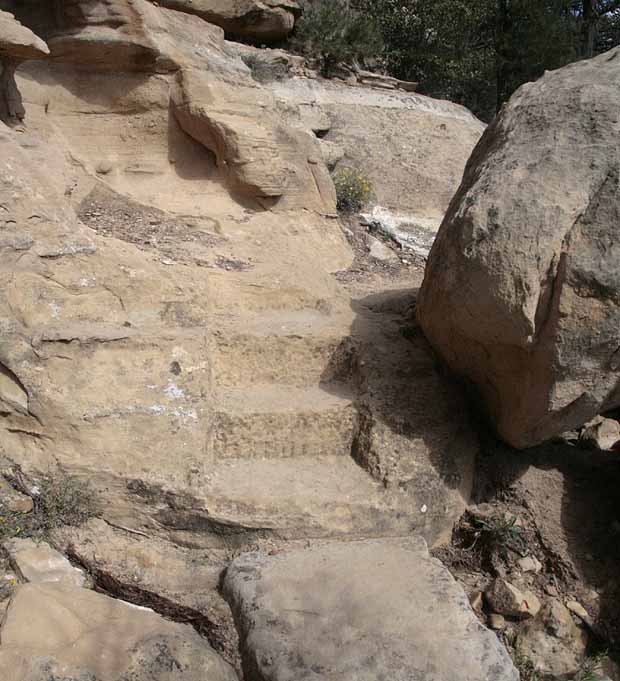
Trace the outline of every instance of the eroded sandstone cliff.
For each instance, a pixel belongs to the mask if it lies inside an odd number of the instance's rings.
[[[230,612],[216,590],[220,573],[239,550],[259,546],[276,551],[288,542],[421,535],[432,543],[446,537],[468,498],[477,443],[458,392],[440,372],[410,313],[412,271],[406,263],[362,277],[353,266],[356,256],[335,215],[335,195],[326,160],[325,142],[342,147],[344,163],[366,166],[377,186],[377,202],[396,210],[399,195],[407,211],[437,219],[456,186],[469,151],[483,127],[462,108],[410,94],[380,95],[374,90],[292,79],[268,86],[257,81],[221,28],[192,13],[174,11],[143,0],[111,0],[107,2],[60,2],[52,17],[27,2],[13,8],[49,42],[51,58],[22,65],[17,75],[27,114],[24,125],[0,129],[0,448],[5,472],[19,467],[28,479],[60,470],[86,482],[100,503],[99,517],[78,529],[57,530],[53,540],[88,570],[99,586],[183,621],[190,621],[232,662],[239,663]],[[377,147],[364,147],[363,122],[385,133]],[[405,181],[394,152],[401,146],[412,175]],[[430,138],[443,160],[441,173],[430,150]],[[408,121],[397,140],[393,134],[402,115]]]

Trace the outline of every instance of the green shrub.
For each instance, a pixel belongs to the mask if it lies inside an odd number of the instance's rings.
[[[290,43],[290,48],[308,57],[319,61],[322,74],[327,78],[331,75],[335,66],[342,62],[349,64],[357,60],[362,60],[375,57],[382,52],[383,46],[380,30],[374,18],[351,8],[346,0],[305,0],[302,4],[303,12]]]
[[[97,511],[92,491],[88,481],[62,474],[43,478],[40,484],[40,495],[35,501],[35,513],[38,519],[39,528],[43,530],[52,529],[65,525],[74,526],[79,526],[95,515]]]
[[[359,171],[351,168],[342,168],[335,171],[332,177],[334,182],[337,198],[337,206],[338,210],[344,213],[356,213],[361,211],[369,202],[372,196],[372,185],[368,177]]]
[[[73,477],[61,472],[41,478],[36,486],[36,491],[31,494],[34,504],[34,510],[27,514],[12,512],[0,507],[0,539],[16,537],[41,537],[47,535],[51,530],[64,526],[79,526],[97,514],[98,509],[94,497],[93,491],[87,481]]]
[[[512,654],[514,666],[518,669],[520,680],[523,681],[542,681],[540,673],[536,670],[536,666],[534,662],[517,651]]]

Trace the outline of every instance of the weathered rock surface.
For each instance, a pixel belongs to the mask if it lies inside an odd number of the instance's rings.
[[[289,78],[277,80],[268,84],[287,117],[301,127],[314,130],[323,140],[343,148],[344,154],[338,165],[357,168],[372,181],[374,195],[372,204],[367,211],[378,224],[393,227],[403,232],[402,247],[412,250],[419,248],[427,255],[449,203],[461,180],[466,162],[485,126],[464,108],[449,102],[436,100],[412,93],[381,91],[330,81]],[[408,234],[412,241],[407,243]]]
[[[618,349],[620,345],[620,283],[618,226],[620,222],[619,180],[620,144],[618,116],[620,84],[620,49],[615,49],[592,60],[578,62],[521,87],[485,134],[469,161],[462,184],[443,223],[429,261],[418,304],[419,319],[428,338],[452,370],[472,381],[480,392],[490,418],[500,435],[515,447],[528,447],[583,424],[597,414],[620,404]]]
[[[134,534],[120,528],[114,528],[101,519],[94,519],[80,528],[67,527],[56,533],[59,544],[94,577],[97,584],[138,605],[149,607],[167,618],[190,623],[208,640],[212,647],[228,661],[238,666],[238,637],[229,607],[218,591],[220,577],[226,565],[226,553],[222,551],[190,549],[178,546],[154,536]]]
[[[384,540],[331,544],[269,556],[259,553],[247,554],[236,559],[228,569],[224,582],[224,592],[232,606],[241,631],[245,673],[248,681],[281,681],[308,677],[352,681],[374,681],[379,678],[424,681],[432,677],[438,681],[516,681],[519,677],[506,652],[494,635],[478,622],[464,593],[441,564],[428,556],[424,542],[419,540]]]
[[[41,10],[36,24],[53,44],[54,60],[26,65],[19,81],[29,108],[29,129],[18,134],[1,129],[0,242],[0,363],[0,448],[30,474],[60,467],[90,483],[115,537],[103,528],[75,539],[76,557],[138,602],[182,612],[215,632],[221,612],[206,596],[215,592],[217,565],[194,570],[193,560],[271,542],[324,537],[347,538],[422,535],[432,544],[448,536],[469,495],[477,443],[460,396],[436,369],[428,345],[408,316],[413,294],[409,273],[357,285],[348,272],[355,256],[335,218],[333,189],[318,139],[332,124],[324,110],[279,100],[277,92],[255,81],[220,29],[197,17],[140,0],[111,0],[101,5],[73,3],[75,11],[60,28]],[[462,109],[419,97],[427,122],[454,116],[465,125],[479,126]],[[142,570],[140,561],[172,566],[173,578],[163,569]],[[125,566],[110,548],[128,556]],[[44,7],[25,1],[23,11]],[[383,100],[374,100],[378,118]]]
[[[274,115],[275,107],[272,97],[249,79],[239,78],[235,88],[231,88],[229,83],[215,81],[196,69],[183,71],[179,74],[172,98],[175,115],[183,130],[215,154],[220,168],[228,180],[232,190],[254,198],[279,198],[287,194],[293,201],[303,201],[308,193],[308,188],[318,190],[318,197],[307,207],[335,213],[335,192],[317,141],[309,134],[286,126]]]
[[[161,70],[170,70],[171,64],[162,57],[152,39],[147,33],[146,25],[149,16],[154,17],[156,13],[146,0],[107,0],[103,2],[89,2],[85,0],[64,0],[56,4],[56,12],[48,18],[51,23],[48,27],[49,35],[48,42],[54,60],[86,65],[91,68],[103,68],[117,70],[151,70],[157,67]]]
[[[0,513],[19,513],[26,514],[32,512],[34,505],[31,497],[14,489],[4,478],[0,477]]]
[[[561,679],[568,678],[577,673],[586,650],[587,642],[587,636],[584,631],[575,625],[569,611],[558,601],[553,599],[544,605],[537,618],[530,621],[520,631],[516,644],[516,648],[520,654],[536,662],[537,671],[554,679]]]
[[[278,199],[278,209],[306,208],[328,214],[335,214],[335,192],[318,143],[313,135],[290,125],[277,107],[272,94],[251,78],[249,69],[225,42],[222,29],[206,23],[198,17],[154,6],[146,0],[118,0],[102,5],[76,1],[62,6],[67,19],[61,18],[49,41],[54,63],[87,65],[89,69],[125,72],[125,81],[131,73],[177,74],[169,95],[164,95],[165,83],[160,81],[161,92],[146,101],[136,102],[135,84],[139,82],[143,90],[152,89],[152,84],[138,76],[124,88],[125,108],[153,107],[153,97],[170,97],[176,120],[183,130],[215,156],[222,177],[242,200]],[[96,167],[106,170],[102,175],[110,175],[114,166],[104,162]],[[110,76],[112,88],[120,76]],[[119,93],[110,94],[115,99]]]
[[[296,17],[301,13],[299,5],[293,0],[157,0],[159,5],[198,16],[210,23],[220,26],[230,36],[261,43],[268,43],[283,40],[293,31]]]
[[[414,292],[397,259],[386,279],[359,282],[350,270],[355,256],[334,216],[335,197],[327,166],[373,133],[360,131],[343,143],[322,139],[333,124],[329,110],[287,100],[255,79],[217,25],[143,0],[65,1],[56,7],[27,0],[14,4],[19,17],[50,42],[53,59],[27,64],[17,78],[29,110],[28,129],[0,128],[0,450],[32,480],[58,467],[86,484],[98,498],[101,516],[82,527],[56,529],[52,539],[100,588],[159,614],[56,583],[20,585],[11,601],[1,634],[0,667],[12,669],[9,681],[48,681],[49,675],[73,681],[220,681],[232,672],[213,652],[236,664],[237,642],[229,607],[218,593],[220,573],[233,556],[256,546],[275,552],[314,541],[421,535],[434,543],[447,536],[469,497],[477,442],[458,391],[437,371],[428,345],[409,316]],[[427,644],[442,680],[470,652],[463,679],[515,679],[514,670],[493,637],[478,625],[461,592],[420,543],[391,541],[319,549],[295,557],[309,594],[320,577],[319,562],[329,563],[326,609],[337,617],[320,633],[328,656],[331,627],[341,622],[337,579],[350,586],[347,614],[359,631],[375,637],[379,665],[397,670],[390,656],[393,638],[406,674],[427,675]],[[416,111],[430,128],[446,120],[453,141],[461,125],[471,147],[479,124],[459,108],[400,93],[393,109],[383,98],[368,104],[378,129],[382,111],[395,131],[398,112]],[[40,581],[77,574],[65,560],[46,547],[17,544],[8,551],[22,578]],[[436,182],[416,191],[421,212],[439,214],[458,180],[466,154],[462,151],[434,197],[422,197]],[[434,619],[438,610],[442,646],[425,629]],[[365,651],[351,642],[349,671],[358,670],[354,657]],[[295,11],[292,4],[262,2],[266,6]],[[194,624],[194,629],[162,620],[160,616]],[[360,678],[376,679],[371,665]],[[402,618],[390,617],[397,604]]]
[[[149,533],[170,531],[175,539],[204,547],[250,541],[258,534],[285,537],[422,533],[432,543],[449,533],[469,494],[476,443],[457,393],[435,370],[426,343],[412,344],[399,330],[411,294],[404,292],[400,303],[362,306],[358,315],[330,272],[347,269],[353,257],[336,222],[301,207],[325,210],[315,183],[307,176],[280,199],[277,212],[247,209],[232,195],[211,154],[180,130],[168,99],[172,78],[164,75],[94,73],[53,65],[40,77],[35,70],[23,81],[34,121],[46,139],[28,139],[30,146],[13,164],[27,171],[29,153],[55,169],[47,205],[64,206],[72,240],[80,233],[90,240],[86,251],[66,245],[55,222],[32,236],[38,250],[53,235],[62,242],[63,258],[22,257],[7,321],[19,313],[26,323],[19,338],[31,340],[38,353],[5,360],[34,400],[45,402],[37,413],[44,426],[31,419],[16,428],[11,415],[3,444],[27,468],[62,465],[89,478],[106,496],[106,518]],[[192,70],[204,61],[219,79],[212,91],[230,99],[259,90],[239,63],[209,45],[216,28],[203,31],[201,49],[174,57]],[[159,9],[166,22],[173,15],[175,22],[159,35],[165,48],[184,24],[192,32],[197,17]],[[63,285],[53,285],[42,304],[32,305],[39,267]],[[125,486],[138,479],[158,502],[152,504]],[[64,202],[74,204],[93,231],[82,228]],[[353,393],[369,393],[359,421]],[[294,149],[278,141],[277,151],[292,165]],[[49,436],[53,446],[40,448],[32,433]],[[24,395],[14,386],[13,402],[24,407]],[[363,376],[358,365],[359,345],[365,353]],[[97,97],[86,101],[78,94],[96,89]],[[63,166],[63,158],[77,158],[79,165]],[[9,218],[22,225],[27,213]],[[361,467],[349,456],[354,445]],[[67,155],[52,154],[57,143]],[[308,131],[295,131],[314,144]],[[27,187],[42,180],[23,179]]]
[[[65,585],[49,584],[27,584],[20,586],[12,597],[1,628],[0,666],[5,681],[47,681],[51,678],[61,678],[67,681],[82,681],[89,678],[98,681],[120,681],[127,679],[138,681],[236,681],[237,675],[190,626],[172,623],[147,609],[134,606],[88,590]]]

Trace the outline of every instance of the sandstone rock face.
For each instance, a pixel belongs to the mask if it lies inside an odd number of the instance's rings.
[[[271,97],[251,83],[241,79],[233,90],[226,82],[213,80],[197,69],[186,69],[178,75],[172,101],[176,118],[184,131],[213,152],[233,191],[259,199],[289,196],[292,201],[303,200],[308,187],[318,189],[316,201],[308,207],[333,213],[335,209],[335,193],[317,141],[307,133],[288,127],[275,115],[275,106]]]
[[[618,349],[620,345],[620,283],[618,230],[620,223],[619,177],[620,151],[618,114],[620,74],[620,50],[615,49],[594,59],[566,67],[520,89],[485,134],[469,161],[462,184],[450,207],[432,251],[418,304],[419,318],[429,340],[452,369],[476,384],[499,435],[516,447],[528,447],[582,424],[597,414],[620,404]]]
[[[5,218],[2,363],[6,368],[1,386],[4,451],[29,470],[53,468],[56,461],[106,492],[105,515],[112,522],[151,533],[170,532],[175,539],[219,547],[234,540],[242,544],[258,536],[286,537],[420,533],[433,543],[450,530],[469,493],[476,444],[456,395],[434,370],[427,350],[403,339],[389,309],[353,319],[348,300],[329,272],[348,267],[351,257],[336,222],[302,210],[249,212],[232,199],[205,149],[180,133],[168,107],[169,81],[88,73],[81,79],[62,70],[50,74],[57,79],[53,102],[44,112],[48,95],[42,85],[26,87],[33,119],[47,139],[6,133],[2,138]],[[361,424],[353,398],[360,376],[355,369],[358,343],[364,346],[366,391],[372,392]],[[82,88],[97,87],[98,102],[88,105],[65,86],[65,77]],[[404,365],[417,377],[415,390],[402,385]],[[79,223],[66,194],[76,193],[79,214],[91,227]],[[55,154],[51,142],[68,144],[66,156]],[[88,173],[63,164],[71,154]],[[143,207],[113,190],[168,211]],[[132,113],[110,113],[114,101]],[[359,462],[367,461],[366,471],[350,457],[354,444]],[[120,81],[127,99],[114,99]],[[85,105],[98,114],[80,117]]]
[[[2,624],[2,647],[0,651],[0,668],[6,681],[48,681],[51,677],[70,681],[81,681],[86,678],[98,681],[120,681],[131,678],[136,681],[236,681],[236,674],[191,627],[167,621],[148,609],[141,608],[86,590],[64,584],[23,584],[14,593]]]
[[[232,191],[243,197],[261,201],[267,198],[278,202],[278,209],[305,208],[329,214],[335,214],[335,193],[317,140],[310,134],[290,125],[278,109],[271,93],[258,85],[250,76],[249,70],[225,43],[222,28],[208,24],[198,17],[158,8],[144,0],[110,0],[105,3],[87,3],[77,0],[62,5],[63,12],[49,41],[54,63],[77,64],[105,72],[176,73],[171,97],[176,119],[184,131],[215,155],[221,172]],[[149,102],[136,103],[134,98],[133,106],[149,106]],[[132,100],[133,91],[125,89],[125,94]]]
[[[477,443],[460,396],[436,369],[428,345],[410,318],[411,277],[397,259],[386,279],[359,281],[350,269],[355,257],[335,216],[334,191],[320,146],[332,123],[326,111],[281,99],[275,90],[254,79],[221,29],[196,16],[140,0],[66,4],[65,28],[42,12],[37,18],[56,58],[27,64],[17,78],[29,112],[25,130],[0,130],[0,450],[33,478],[58,467],[89,484],[101,503],[100,524],[59,545],[124,597],[192,620],[223,655],[236,650],[217,590],[217,578],[233,551],[300,540],[421,535],[433,544],[448,536],[470,493]],[[424,99],[429,125],[434,114],[433,101]]]
[[[224,593],[231,603],[241,630],[245,675],[253,681],[280,681],[311,676],[319,680],[336,678],[374,681],[379,678],[421,681],[432,678],[438,681],[516,681],[519,677],[506,652],[493,634],[480,624],[470,607],[467,597],[442,565],[429,557],[424,542],[417,540],[385,540],[345,543],[283,553],[272,557],[261,554],[246,554],[233,562],[225,576]]]
[[[301,13],[299,5],[293,0],[161,0],[158,4],[172,9],[197,15],[206,21],[219,26],[225,30],[228,35],[255,42],[268,43],[283,40],[293,31],[296,17]]]
[[[28,28],[20,24],[12,14],[0,10],[0,57],[11,57],[19,59],[35,59],[45,57],[50,53],[48,47],[45,42],[36,35]]]
[[[18,21],[10,13],[0,10],[0,121],[10,122],[23,120],[25,113],[20,94],[15,81],[15,72],[20,62],[26,59],[36,59],[49,55],[49,49],[45,42]]]
[[[105,0],[97,2],[89,2],[85,0],[61,0],[56,6],[53,25],[50,29],[49,44],[54,60],[86,65],[90,68],[98,68],[145,71],[157,68],[165,70],[170,68],[170,64],[160,59],[161,55],[147,34],[145,14],[151,9],[146,0]]]
[[[484,129],[484,125],[467,110],[450,102],[436,100],[412,93],[384,92],[362,87],[353,87],[338,81],[318,81],[295,78],[275,81],[269,85],[290,121],[298,118],[298,126],[312,129],[326,142],[342,148],[345,153],[337,161],[337,166],[354,167],[369,178],[373,186],[373,202],[366,210],[368,222],[404,247],[423,256],[427,255],[449,203],[461,180],[466,161]]]

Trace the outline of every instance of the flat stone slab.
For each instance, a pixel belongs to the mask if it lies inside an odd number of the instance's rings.
[[[22,584],[12,597],[1,628],[0,665],[2,681],[129,681],[238,681],[233,668],[221,659],[191,626],[168,621],[151,611],[85,589],[59,584]]]
[[[35,583],[61,583],[80,587],[85,584],[85,575],[82,570],[73,566],[66,557],[54,549],[48,544],[42,542],[38,543],[31,539],[16,538],[7,541],[2,545],[8,556],[12,566],[24,581]]]
[[[250,553],[237,558],[228,569],[224,582],[224,595],[232,606],[240,631],[246,681],[297,681],[310,678],[315,681],[518,681],[519,676],[506,651],[497,638],[478,621],[464,592],[441,563],[430,557],[423,539],[412,538],[331,543],[271,556],[260,553]]]

